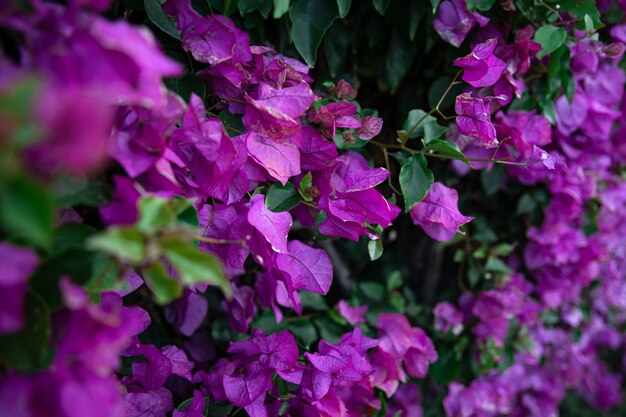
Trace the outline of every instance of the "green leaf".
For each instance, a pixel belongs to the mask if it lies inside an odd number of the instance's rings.
[[[40,296],[31,291],[26,297],[24,301],[25,319],[25,323],[22,329],[15,333],[4,335],[0,337],[0,363],[3,367],[23,372],[32,372],[44,368],[51,358],[51,351],[49,347],[49,338],[51,333],[50,316],[50,312],[46,304]]]
[[[348,27],[341,20],[337,20],[331,27],[324,39],[324,46],[323,50],[327,61],[327,65],[331,76],[336,78],[337,76],[346,56],[350,42],[350,32]]]
[[[435,13],[438,8],[441,1],[442,0],[430,0],[432,7],[432,11],[434,15]]]
[[[541,44],[543,49],[537,54],[537,58],[540,59],[558,49],[565,41],[567,36],[567,32],[564,28],[551,25],[544,25],[535,32],[534,40],[540,44]]]
[[[304,309],[309,309],[317,311],[328,311],[328,305],[325,298],[321,295],[307,291],[300,292],[300,296],[302,304]]]
[[[112,185],[102,178],[89,178],[82,176],[71,175],[71,176],[61,175],[54,179],[52,186],[52,192],[55,202],[60,206],[67,206],[84,205],[93,207],[103,205],[109,202],[112,188]]]
[[[286,412],[289,406],[289,403],[286,401],[284,401],[279,409],[278,415],[281,416]]]
[[[146,247],[144,234],[134,227],[110,227],[99,234],[89,238],[87,242],[87,247],[93,250],[105,253],[134,265],[140,265],[146,256]]]
[[[420,21],[423,19],[426,13],[426,9],[422,5],[417,2],[409,2],[409,23],[408,28],[409,38],[412,43],[415,39],[416,32]]]
[[[249,13],[250,13],[260,8],[264,4],[265,0],[239,0],[238,2],[238,6],[240,13],[242,17]]]
[[[408,116],[403,125],[403,130],[407,132],[409,138],[414,139],[419,137],[423,138],[425,144],[427,144],[431,141],[442,137],[448,129],[438,124],[435,117],[419,109],[414,109],[409,112]]]
[[[175,23],[165,14],[159,1],[160,0],[144,0],[144,4],[146,13],[151,22],[161,30],[169,35],[174,38],[180,40],[180,33],[177,29]]]
[[[311,345],[319,340],[318,332],[313,324],[310,320],[300,320],[296,319],[288,323],[290,324],[287,327],[290,332],[293,333],[299,343],[303,345],[307,349],[309,349]]]
[[[339,12],[339,15],[341,18],[345,18],[349,11],[351,4],[352,0],[337,0],[337,4]]]
[[[221,264],[212,254],[205,252],[194,246],[190,243],[177,240],[172,240],[163,242],[163,248],[164,254],[178,272],[185,284],[207,283],[213,285],[218,285],[227,297],[230,297],[231,291],[228,280],[223,271]]]
[[[390,4],[391,0],[373,0],[373,3],[374,7],[379,14],[383,16],[385,15]]]
[[[397,30],[394,28],[390,41],[386,61],[387,76],[390,84],[391,91],[394,92],[397,88],[411,66],[415,55],[415,44]]]
[[[504,169],[501,165],[495,164],[490,171],[485,169],[481,171],[481,184],[486,194],[490,196],[496,193],[501,187],[506,176],[506,173]]]
[[[273,17],[274,19],[278,19],[288,12],[290,4],[290,0],[273,0],[273,7],[274,5],[273,13]]]
[[[36,182],[26,177],[14,177],[0,183],[0,219],[4,228],[17,237],[25,239],[36,246],[46,248],[50,245],[52,238],[52,233],[55,207],[51,197],[43,187]]]
[[[468,10],[473,11],[477,10],[486,11],[490,10],[495,2],[495,0],[467,0],[466,2]]]
[[[414,155],[409,159],[407,163],[402,166],[399,176],[400,187],[404,197],[405,205],[405,212],[408,212],[425,197],[434,181],[433,173],[427,167],[427,162],[423,155]]]
[[[138,204],[139,208],[139,219],[137,223],[137,228],[143,232],[155,232],[175,222],[176,218],[175,212],[169,204],[169,200],[159,197],[150,196],[141,198]]]
[[[377,240],[370,240],[368,244],[368,252],[371,260],[374,261],[378,259],[382,256],[383,252],[383,245],[380,239],[375,239]]]
[[[510,274],[514,271],[504,262],[499,258],[495,256],[489,256],[485,265],[485,269],[492,272],[506,274]]]
[[[60,226],[55,232],[50,255],[55,256],[59,255],[69,250],[76,249],[81,249],[85,247],[86,240],[96,232],[95,228],[89,225],[76,223],[67,223]]]
[[[288,182],[284,186],[279,183],[274,183],[268,190],[265,200],[265,205],[270,211],[277,212],[283,212],[288,211],[297,206],[300,202],[300,196],[296,191],[292,183]]]
[[[292,25],[290,35],[293,42],[297,50],[310,67],[314,66],[316,59],[317,50],[325,33],[339,15],[337,4],[334,0],[295,0],[291,6],[289,11],[289,15]]]
[[[456,144],[452,142],[445,140],[439,139],[435,139],[427,143],[425,149],[428,153],[432,152],[440,155],[444,155],[468,163],[467,157],[461,152]]]
[[[169,275],[164,265],[160,263],[155,263],[147,267],[143,268],[143,277],[146,283],[153,293],[156,301],[158,304],[163,305],[167,304],[178,298],[182,295],[182,287],[179,281]]]
[[[308,172],[301,180],[300,182],[298,191],[301,196],[305,201],[309,202],[313,200],[313,198],[310,194],[310,190],[312,186],[312,173]]]

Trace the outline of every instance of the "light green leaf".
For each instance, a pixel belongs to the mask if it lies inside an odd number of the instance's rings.
[[[425,197],[434,181],[433,173],[427,167],[427,162],[423,155],[413,155],[402,167],[400,171],[399,179],[401,190],[403,194],[405,203],[405,211],[406,213]]]
[[[543,49],[537,54],[537,58],[540,59],[558,49],[565,41],[567,36],[567,32],[564,28],[551,25],[544,25],[535,32],[534,40],[540,44],[541,44]]]
[[[134,227],[110,227],[99,234],[91,237],[87,241],[87,248],[108,254],[117,258],[135,265],[139,265],[144,259],[146,255],[146,245],[144,239],[144,234]]]
[[[403,130],[407,132],[409,138],[414,139],[419,137],[423,138],[425,144],[427,144],[431,141],[442,137],[448,129],[438,124],[435,117],[419,109],[415,109],[410,111],[408,116],[403,126]]]
[[[337,0],[337,5],[339,10],[339,14],[341,18],[345,18],[349,11],[351,4],[352,0]]]
[[[273,17],[274,19],[278,19],[288,12],[290,4],[290,0],[273,0],[273,7],[274,5],[273,13]]]
[[[289,11],[289,15],[292,25],[290,36],[297,50],[310,67],[314,66],[316,59],[317,50],[325,33],[339,15],[337,4],[334,0],[295,0],[291,6]]]
[[[185,284],[205,283],[219,286],[227,297],[231,297],[231,291],[228,280],[224,273],[220,262],[211,254],[203,251],[189,243],[177,240],[172,240],[163,242],[163,248],[164,254],[178,272]]]
[[[374,261],[378,259],[382,256],[383,252],[383,245],[381,240],[379,239],[375,239],[377,240],[370,240],[368,244],[368,252],[371,260]]]
[[[182,287],[179,281],[174,278],[169,276],[166,269],[162,263],[155,263],[147,267],[143,268],[143,277],[147,285],[153,293],[157,303],[163,305],[167,304],[178,298],[182,295]]]
[[[373,3],[374,7],[379,14],[383,16],[385,15],[390,4],[391,0],[373,0]]]
[[[180,33],[177,29],[175,23],[171,20],[168,17],[163,10],[159,0],[144,0],[144,4],[146,13],[151,22],[161,30],[176,39],[180,40]]]

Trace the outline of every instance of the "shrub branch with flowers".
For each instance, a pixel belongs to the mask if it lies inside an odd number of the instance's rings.
[[[626,138],[624,86],[626,28],[624,0],[434,0],[428,1],[260,0],[67,0],[3,1],[0,18],[0,415],[16,417],[386,416],[441,416],[454,417],[619,415],[624,409],[626,294]]]

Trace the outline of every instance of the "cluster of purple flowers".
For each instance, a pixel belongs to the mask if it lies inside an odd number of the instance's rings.
[[[439,357],[433,341],[469,336],[469,351],[477,364],[492,360],[495,365],[469,382],[449,382],[442,406],[449,417],[555,416],[568,390],[575,390],[593,406],[606,410],[622,402],[620,374],[609,370],[601,355],[608,350],[625,350],[622,329],[626,321],[625,242],[626,189],[620,169],[626,163],[625,76],[619,65],[625,51],[626,25],[613,25],[609,45],[575,28],[567,45],[574,89],[555,98],[554,121],[534,110],[508,110],[507,106],[533,88],[527,74],[550,58],[536,58],[542,48],[531,25],[513,33],[468,8],[464,0],[443,0],[433,22],[442,39],[458,48],[476,26],[470,53],[453,61],[467,87],[455,99],[456,120],[447,132],[470,167],[491,169],[494,162],[507,161],[505,184],[544,185],[551,197],[540,226],[528,227],[522,256],[510,255],[503,267],[508,271],[485,290],[465,293],[456,301],[436,304],[432,336],[399,313],[384,312],[368,317],[368,307],[339,302],[336,315],[352,328],[335,341],[320,339],[316,349],[305,349],[288,329],[268,335],[253,325],[260,309],[272,310],[276,324],[303,318],[303,291],[326,296],[333,282],[333,265],[327,252],[292,235],[293,224],[327,237],[377,241],[402,210],[375,188],[390,178],[388,168],[372,167],[361,151],[339,151],[336,143],[364,146],[381,132],[383,120],[354,101],[357,92],[343,80],[324,94],[312,90],[308,67],[265,46],[251,45],[248,34],[221,15],[200,16],[188,0],[167,0],[162,10],[175,20],[183,48],[202,68],[196,75],[214,94],[207,98],[191,92],[188,102],[164,87],[163,78],[181,76],[184,66],[165,56],[149,31],[122,21],[111,21],[99,15],[109,7],[109,0],[71,0],[66,5],[36,0],[27,12],[15,4],[0,12],[0,23],[21,36],[18,61],[0,55],[0,93],[37,78],[38,88],[30,116],[38,127],[37,140],[20,144],[20,162],[37,181],[51,182],[60,175],[89,175],[109,167],[114,186],[111,200],[91,214],[108,230],[127,230],[143,221],[140,203],[146,198],[189,199],[199,226],[193,231],[198,253],[216,256],[232,294],[210,307],[206,283],[187,284],[180,297],[156,312],[125,304],[124,296],[145,284],[157,294],[143,267],[153,266],[151,240],[134,262],[120,263],[123,288],[93,294],[64,277],[60,279],[61,306],[51,312],[50,356],[45,367],[26,374],[13,369],[0,369],[0,415],[23,417],[55,416],[201,417],[210,403],[243,409],[250,416],[361,417],[385,409],[387,416],[420,416],[422,392],[411,378],[423,380]],[[45,253],[21,246],[19,241],[0,244],[0,336],[10,335],[25,329],[30,280],[45,259]],[[458,191],[433,180],[423,199],[407,210],[413,222],[435,241],[452,241],[473,218],[460,213]],[[226,356],[218,358],[212,334],[202,323],[218,304],[237,339],[229,342]],[[270,196],[274,189],[292,190],[297,202],[285,210],[272,211]],[[155,324],[171,326],[181,342],[152,340],[146,329]],[[82,223],[82,214],[65,206],[59,224]],[[178,263],[164,260],[169,280],[184,282]],[[457,161],[451,166],[460,177],[470,169]],[[191,398],[178,407],[174,398]]]

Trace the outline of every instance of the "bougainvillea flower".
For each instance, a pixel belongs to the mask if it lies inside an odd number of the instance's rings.
[[[221,304],[223,309],[228,312],[228,321],[231,328],[240,333],[247,333],[250,325],[257,311],[254,301],[255,292],[252,288],[245,286],[232,286],[232,293],[233,295],[231,300],[223,300]]]
[[[378,349],[394,357],[396,360],[403,361],[408,374],[414,377],[422,378],[426,375],[429,365],[437,360],[438,356],[433,344],[424,331],[417,327],[411,327],[409,322],[403,315],[392,313],[383,313],[378,316],[377,323],[377,327],[379,331],[379,342]]]
[[[292,224],[292,216],[287,212],[275,213],[269,210],[265,204],[265,196],[260,194],[253,197],[251,201],[251,205],[247,215],[248,222],[257,230],[258,230],[271,246],[274,251],[280,253],[288,253],[287,241],[287,237]]]
[[[464,57],[458,58],[454,61],[454,65],[463,69],[462,79],[474,87],[485,87],[494,85],[500,78],[506,66],[504,62],[497,58],[493,53],[497,45],[497,39],[490,39],[485,42],[474,46],[470,54]]]
[[[140,193],[135,186],[134,182],[130,179],[122,176],[115,176],[113,179],[115,187],[112,201],[108,204],[104,205],[99,208],[100,215],[103,222],[108,225],[115,224],[133,224],[137,220],[138,212],[138,208],[137,204],[140,196]]]
[[[338,154],[337,147],[333,142],[326,139],[322,136],[318,130],[310,126],[303,126],[300,131],[302,138],[302,142],[299,146],[300,154],[300,164],[302,170],[319,170],[328,167],[337,158]]]
[[[458,233],[463,234],[458,227],[467,223],[473,219],[473,217],[468,217],[461,214],[458,209],[458,194],[455,189],[449,188],[438,182],[434,182],[424,199],[411,209],[410,214],[412,219],[415,224],[421,226],[428,236],[436,240],[445,241],[449,241]]]
[[[368,310],[368,306],[359,306],[353,307],[348,305],[344,300],[340,300],[338,304],[338,310],[342,317],[343,317],[352,325],[356,325],[361,323],[365,323],[365,317],[364,317]]]
[[[494,98],[490,97],[480,98],[472,97],[470,93],[464,93],[456,97],[455,107],[457,127],[460,134],[478,139],[485,148],[492,148],[497,146],[498,142],[495,128],[491,121],[490,101]]]
[[[262,83],[259,88],[258,97],[254,98],[245,94],[245,99],[248,104],[245,108],[243,122],[247,129],[268,138],[285,141],[295,134],[300,126],[299,118],[313,102],[315,98],[308,84],[304,83],[278,90],[266,83]]]
[[[463,314],[457,307],[447,302],[440,302],[433,309],[435,329],[443,333],[451,332],[455,335],[459,335],[463,329]]]
[[[469,13],[465,0],[444,0],[439,6],[438,10],[433,23],[435,30],[438,32],[442,39],[454,46],[459,47],[472,28],[478,23],[481,27],[487,25],[489,19],[484,17],[477,13]]]
[[[23,248],[2,242],[0,243],[0,334],[4,334],[16,331],[23,327],[24,319],[23,303],[28,289],[27,281],[35,270],[38,264],[38,256],[34,250],[27,248]]]
[[[362,127],[361,122],[353,116],[357,112],[357,108],[355,104],[351,102],[332,102],[326,105],[320,105],[318,109],[311,108],[308,113],[308,118],[310,122],[321,125],[323,135],[329,138],[335,138],[337,128],[358,129]]]
[[[365,140],[369,140],[373,138],[379,134],[381,130],[383,125],[383,121],[381,118],[374,116],[366,116],[361,122],[361,127],[356,130],[356,132],[360,139]]]
[[[292,177],[301,173],[300,158],[300,153],[298,149],[295,145],[288,143],[280,143],[251,132],[246,135],[245,141],[248,154],[252,157],[254,161],[267,170],[268,174],[279,181],[284,185]]]
[[[181,32],[181,40],[184,49],[190,52],[197,61],[214,65],[229,60],[235,63],[247,62],[252,59],[248,34],[238,29],[230,19],[216,14],[202,17],[194,10],[189,0],[175,0],[167,3],[172,5],[169,11],[177,16],[177,27]]]
[[[550,123],[544,116],[538,115],[534,111],[530,112],[524,111],[511,111],[507,113],[500,112],[495,116],[495,121],[501,124],[505,128],[502,133],[498,133],[499,136],[504,137],[509,136],[512,143],[519,151],[527,153],[532,150],[534,146],[544,146],[550,143],[552,138],[552,132]]]
[[[278,253],[276,256],[276,267],[291,277],[291,282],[295,290],[305,290],[324,295],[329,291],[332,281],[333,271],[332,264],[329,257],[323,250],[310,247],[297,240],[293,240],[288,243],[288,253]]]

